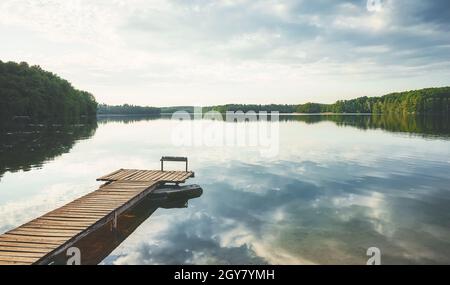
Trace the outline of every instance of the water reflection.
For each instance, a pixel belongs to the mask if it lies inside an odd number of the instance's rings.
[[[51,125],[42,124],[0,125],[0,179],[5,172],[28,171],[34,167],[40,167],[45,162],[70,151],[74,144],[79,140],[86,139],[94,135],[97,127],[96,121],[73,125],[59,124],[49,124]]]
[[[450,116],[412,115],[400,115],[396,114],[376,115],[366,115],[362,114],[358,115],[352,114],[326,114],[308,115],[304,115],[280,115],[280,121],[289,122],[294,121],[303,122],[309,124],[314,124],[324,122],[333,122],[339,126],[349,126],[364,130],[379,129],[390,132],[401,133],[406,133],[418,135],[425,137],[447,138],[450,137]],[[147,121],[163,119],[167,120],[171,119],[171,114],[163,114],[159,116],[148,116],[144,115],[128,116],[109,116],[103,115],[98,118],[98,123],[102,123],[118,122],[127,124],[142,121]],[[193,120],[198,119],[194,115],[190,115]],[[223,118],[225,121],[225,114]]]
[[[191,201],[189,209],[177,210],[159,209],[110,255],[103,262],[107,264],[342,264],[365,264],[367,247],[378,246],[382,252],[382,262],[386,264],[450,264],[450,175],[450,147],[448,118],[392,117],[368,116],[287,116],[280,119],[280,155],[270,160],[262,158],[254,149],[219,147],[176,147],[172,145],[170,133],[173,125],[169,119],[115,117],[100,120],[96,134],[70,150],[69,154],[52,161],[44,159],[41,169],[26,172],[8,173],[0,183],[0,228],[5,230],[70,200],[75,196],[97,189],[91,183],[99,176],[121,168],[158,168],[161,155],[189,156],[192,169],[196,171],[196,178],[190,182],[201,185],[204,190],[203,197]],[[32,213],[26,204],[11,215],[11,207],[19,201],[29,201],[47,189],[54,189],[42,202],[47,208]],[[16,220],[16,212],[29,215]],[[74,196],[67,195],[67,189],[74,189]],[[51,197],[65,197],[53,203]]]
[[[290,121],[301,121],[310,124],[326,121],[330,121],[335,123],[339,126],[352,126],[357,128],[366,130],[375,129],[380,129],[391,132],[400,132],[421,135],[425,137],[442,137],[446,138],[450,137],[450,117],[446,116],[431,116],[409,115],[387,114],[385,115],[307,115],[283,116],[281,120]]]
[[[128,124],[141,121],[146,121],[157,120],[165,117],[158,115],[130,115],[132,116],[124,115],[99,115],[97,118],[98,123],[101,124],[105,124],[113,122],[118,122],[126,124]]]
[[[365,252],[371,245],[381,248],[385,264],[410,264],[449,263],[450,249],[450,215],[446,209],[449,205],[450,196],[446,171],[439,171],[430,176],[429,167],[422,167],[396,175],[385,177],[365,176],[361,173],[370,173],[370,169],[361,169],[361,165],[337,163],[326,167],[312,162],[295,163],[285,161],[280,164],[263,166],[232,162],[229,168],[212,167],[199,171],[198,177],[217,177],[217,173],[222,173],[218,180],[201,182],[205,190],[204,198],[191,204],[193,209],[187,214],[163,214],[142,228],[142,235],[116,251],[106,262],[116,264],[288,264],[364,264],[366,260]],[[338,172],[339,176],[328,177],[327,172]],[[392,169],[392,164],[383,164],[380,168]],[[276,172],[280,167],[284,171],[283,176]],[[304,168],[303,174],[294,170]]]

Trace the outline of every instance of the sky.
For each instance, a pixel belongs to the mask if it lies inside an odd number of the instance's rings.
[[[331,103],[339,99],[348,99],[360,96],[379,96],[390,92],[450,85],[450,1],[446,0],[313,0],[287,0],[283,1],[263,0],[67,0],[1,0],[0,5],[0,61],[27,62],[53,72],[70,81],[76,88],[93,93],[99,103],[162,106],[187,105],[207,105],[231,103],[281,103],[296,104],[310,102]]]

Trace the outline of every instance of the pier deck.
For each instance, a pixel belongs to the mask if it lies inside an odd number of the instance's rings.
[[[97,179],[99,181],[107,181],[99,189],[75,200],[59,208],[5,233],[0,236],[0,265],[16,265],[49,264],[55,256],[64,252],[78,241],[97,229],[110,223],[112,232],[117,226],[117,217],[122,213],[135,205],[155,189],[166,183],[183,183],[189,178],[194,176],[194,172],[186,171],[172,171],[121,169]]]

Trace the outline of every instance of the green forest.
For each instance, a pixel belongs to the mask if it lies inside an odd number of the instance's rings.
[[[361,113],[384,114],[394,113],[397,114],[425,114],[446,115],[450,115],[450,87],[443,87],[441,88],[431,88],[390,94],[380,97],[362,97],[350,100],[340,100],[333,104],[329,104],[309,103],[297,105],[246,105],[232,104],[217,106],[206,107],[205,110],[215,110],[220,112],[233,111],[278,111],[281,113]]]
[[[34,120],[45,121],[49,120],[52,121],[70,121],[77,120],[82,117],[92,117],[96,115],[97,109],[97,104],[94,97],[90,93],[75,89],[69,82],[50,72],[44,70],[37,66],[30,66],[26,63],[4,62],[0,61],[0,119],[5,120],[10,120],[19,117],[27,117]]]
[[[367,114],[419,114],[450,115],[450,87],[443,87],[441,88],[431,88],[390,94],[379,97],[362,97],[350,100],[340,100],[333,104],[308,103],[304,104],[271,104],[267,105],[255,104],[232,104],[202,107],[202,111],[207,112],[212,110],[224,113],[228,111],[241,111],[245,112],[252,111],[258,112],[263,111],[277,111],[281,113],[344,113]],[[164,114],[170,114],[177,111],[183,111],[191,113],[195,110],[193,106],[166,107],[159,108],[153,107],[144,107],[129,105],[115,106],[99,105],[99,114],[137,114],[142,115],[149,114],[153,115]]]
[[[126,104],[118,106],[113,106],[102,104],[98,106],[93,95],[87,92],[75,89],[69,82],[50,72],[44,70],[37,66],[30,66],[26,63],[0,62],[0,119],[4,121],[24,117],[42,121],[47,120],[59,120],[70,121],[84,117],[94,117],[97,113],[101,115],[115,114],[120,115],[157,115],[182,111],[193,112],[194,106],[166,107],[161,108],[155,107],[145,107]],[[417,114],[450,115],[450,87],[441,87],[394,93],[379,97],[362,97],[350,100],[340,100],[333,104],[308,103],[304,104],[273,104],[269,105],[251,104],[232,104],[204,107],[203,112],[214,110],[223,113],[227,111],[277,111],[281,113],[344,113],[399,114]]]
[[[161,113],[161,109],[156,107],[149,107],[130,105],[127,104],[114,106],[104,104],[100,104],[98,107],[98,111],[97,111],[99,115],[160,115]]]

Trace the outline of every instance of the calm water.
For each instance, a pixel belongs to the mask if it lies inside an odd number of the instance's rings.
[[[190,201],[187,209],[159,209],[133,234],[105,260],[106,264],[365,264],[367,248],[375,246],[381,249],[383,264],[417,264],[450,263],[450,129],[448,119],[371,117],[367,116],[289,116],[280,121],[279,154],[266,159],[255,147],[175,147],[171,138],[176,123],[167,119],[123,118],[100,119],[97,123],[80,126],[30,126],[20,129],[8,127],[0,130],[0,232],[6,231],[94,189],[99,185],[95,178],[119,168],[159,169],[159,157],[165,155],[188,156],[196,177],[188,182],[200,184],[204,189],[204,196]],[[193,121],[194,126],[202,121]]]

